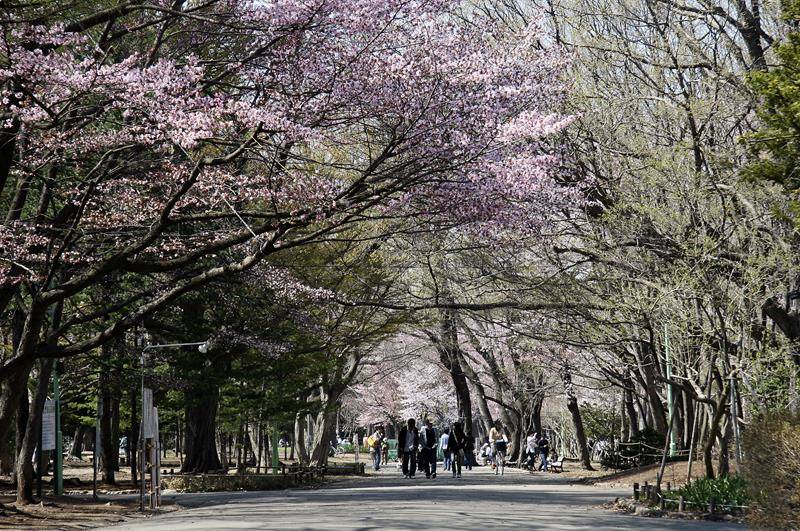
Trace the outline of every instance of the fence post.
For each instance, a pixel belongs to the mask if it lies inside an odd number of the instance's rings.
[[[634,500],[638,501],[640,496],[639,493],[640,487],[638,482],[634,482],[636,483],[633,483],[633,494]]]
[[[683,495],[682,494],[679,498],[679,502],[678,509],[680,512],[684,512],[685,510],[685,499]]]

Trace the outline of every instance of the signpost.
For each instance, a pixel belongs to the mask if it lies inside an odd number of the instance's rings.
[[[55,420],[56,412],[55,401],[48,398],[45,402],[42,415],[41,450],[44,451],[54,450],[56,447],[56,433]]]
[[[42,497],[42,488],[43,476],[46,472],[47,465],[49,464],[49,457],[44,457],[52,450],[56,448],[55,412],[56,414],[55,402],[47,398],[43,408],[41,422],[41,428],[39,434],[39,453],[37,461],[38,480],[37,485],[37,496]],[[42,470],[42,463],[45,459],[45,471]]]

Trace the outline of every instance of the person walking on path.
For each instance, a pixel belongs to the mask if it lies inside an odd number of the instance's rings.
[[[450,429],[447,427],[445,427],[442,434],[440,438],[440,447],[442,450],[444,456],[443,461],[443,467],[444,471],[449,471],[451,467],[451,462],[452,462],[450,454],[448,447],[450,434]]]
[[[436,478],[436,472],[437,462],[436,457],[438,445],[438,438],[432,424],[432,420],[427,419],[424,427],[420,433],[420,441],[423,460],[423,469],[427,479]]]
[[[548,471],[548,457],[550,450],[549,442],[547,438],[543,435],[538,442],[538,451],[540,458],[540,463],[539,470]]]
[[[500,420],[496,420],[490,431],[489,438],[495,475],[504,473],[505,456],[507,448],[507,438],[503,429],[502,423]]]
[[[407,425],[400,430],[398,438],[398,450],[401,454],[403,476],[406,478],[414,478],[417,467],[417,451],[419,444],[419,433],[415,423],[415,419],[412,418],[407,421]]]
[[[451,455],[452,465],[452,474],[454,478],[461,478],[461,471],[467,439],[460,422],[454,422],[452,430],[448,442],[448,448]]]
[[[373,462],[373,468],[376,472],[380,470],[381,460],[381,453],[384,436],[382,427],[377,427],[375,431],[368,440],[369,449]]]
[[[538,442],[539,438],[537,433],[529,429],[526,441],[526,461],[525,466],[533,472],[535,462],[535,458],[537,451]]]
[[[475,454],[475,439],[470,432],[465,435],[465,441],[463,455],[463,462],[467,470],[471,471],[473,466],[473,465],[477,465]]]

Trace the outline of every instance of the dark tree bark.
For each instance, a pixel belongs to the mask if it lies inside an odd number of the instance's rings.
[[[10,475],[13,473],[14,457],[14,445],[10,437],[0,440],[0,475]]]
[[[39,438],[39,431],[41,427],[41,417],[48,390],[54,359],[41,359],[35,395],[33,400],[30,404],[30,410],[24,427],[23,436],[18,447],[16,468],[17,478],[17,504],[34,503],[33,493],[34,481],[34,470],[32,460]]]
[[[587,470],[593,470],[583,423],[572,380],[569,364],[565,363],[562,367],[562,379],[567,400],[567,407],[571,415],[577,439],[582,467]]]
[[[656,370],[658,370],[658,360],[655,354],[651,343],[643,343],[638,350],[641,355],[639,358],[639,370],[644,379],[643,386],[648,399],[649,409],[652,415],[655,428],[661,435],[666,435],[668,428],[666,414],[661,397],[658,391],[660,386],[657,385]]]
[[[219,397],[219,388],[215,385],[208,385],[201,388],[194,388],[186,393],[190,393],[185,415],[186,423],[186,452],[181,471],[183,473],[206,473],[210,471],[222,469],[216,445],[216,420]]]
[[[708,428],[708,432],[703,451],[705,469],[707,478],[715,478],[712,454],[713,448],[718,437],[723,416],[725,411],[728,391],[727,386],[723,386],[720,396],[720,403],[715,406]]]
[[[120,411],[119,388],[117,385],[112,386],[111,409],[111,438],[113,442],[114,450],[110,457],[113,470],[118,471],[120,470],[119,448],[120,434]]]
[[[29,413],[29,394],[27,385],[22,388],[16,403],[17,410],[15,419],[16,421],[15,442],[14,451],[14,471],[15,481],[18,469],[19,456],[24,444],[24,437],[27,425]]]
[[[458,333],[455,316],[451,310],[442,310],[441,337],[437,338],[433,335],[428,335],[433,339],[442,364],[449,373],[456,393],[459,416],[462,419],[465,433],[472,438],[473,427],[472,408],[470,393],[467,379],[459,360],[458,345]]]
[[[543,403],[542,399],[537,396],[534,400],[531,407],[530,420],[532,426],[535,433],[542,434],[543,431],[541,418],[541,414]]]
[[[100,447],[98,451],[102,465],[101,470],[102,483],[111,485],[116,484],[115,477],[115,457],[118,453],[112,432],[112,405],[111,376],[109,366],[112,355],[112,343],[105,343],[101,349],[101,357],[105,363],[101,367],[99,379],[100,409]]]
[[[635,438],[639,433],[639,418],[636,411],[633,394],[634,384],[630,376],[629,371],[626,371],[624,383],[625,386],[623,391],[625,411],[627,414],[629,421],[629,439]]]
[[[308,465],[310,462],[310,457],[307,451],[306,444],[306,412],[298,412],[295,418],[294,427],[294,445],[293,447],[296,452],[297,458],[301,465]],[[356,442],[354,439],[354,445]]]
[[[137,456],[139,440],[139,420],[137,415],[138,401],[138,386],[134,386],[131,390],[130,395],[130,424],[128,440],[128,462],[130,466],[132,482],[136,484],[138,480]]]
[[[778,327],[789,340],[790,344],[790,351],[792,358],[797,365],[800,366],[800,316],[796,313],[792,312],[781,306],[774,300],[774,299],[770,299],[761,307],[764,312]]]
[[[0,382],[0,440],[4,440],[9,437],[20,406],[22,394],[25,393],[25,408],[27,416],[27,382],[33,366],[33,361],[27,361],[17,366],[15,370]],[[19,310],[13,312],[11,321],[12,337],[12,352],[18,353],[25,325],[25,315]],[[22,436],[17,429],[17,440]],[[16,445],[14,455],[16,456],[16,450],[20,447]],[[23,421],[23,426],[27,419],[26,417]],[[19,418],[16,425],[19,426]]]
[[[72,444],[70,448],[69,455],[77,459],[82,460],[82,454],[84,447],[84,438],[87,428],[85,425],[79,424],[75,430],[74,436]]]

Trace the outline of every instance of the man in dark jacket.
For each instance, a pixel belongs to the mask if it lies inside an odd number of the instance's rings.
[[[398,452],[400,453],[402,461],[402,470],[405,478],[414,478],[417,466],[416,457],[417,451],[419,444],[419,432],[415,425],[415,419],[408,419],[407,425],[400,430],[398,438]]]
[[[540,463],[539,470],[548,471],[548,457],[550,450],[550,445],[548,439],[543,435],[540,439],[538,443],[538,450],[540,457],[541,462]]]

